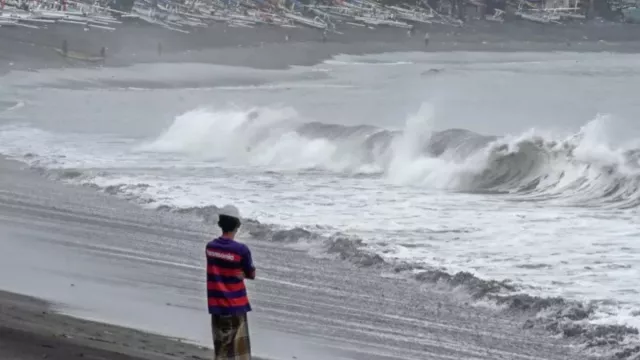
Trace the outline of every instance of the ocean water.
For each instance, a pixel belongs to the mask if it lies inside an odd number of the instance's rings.
[[[505,280],[514,287],[508,291],[544,297],[558,297],[584,303],[594,310],[582,322],[640,327],[640,226],[637,221],[640,202],[640,105],[637,98],[640,56],[602,53],[457,53],[403,53],[337,57],[315,66],[268,71],[201,64],[155,64],[113,69],[44,70],[30,73],[12,72],[0,79],[0,153],[44,169],[55,179],[96,187],[151,208],[193,209],[235,203],[245,216],[275,229],[301,228],[319,236],[345,236],[362,240],[366,250],[377,254],[390,264],[410,264],[412,269],[437,269],[450,273],[465,271],[485,280]],[[315,243],[298,239],[304,245],[313,250]]]

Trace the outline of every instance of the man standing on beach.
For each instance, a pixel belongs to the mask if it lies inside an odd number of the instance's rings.
[[[243,279],[255,279],[255,271],[250,250],[245,244],[235,241],[235,236],[241,224],[239,211],[235,206],[225,205],[218,213],[218,224],[222,231],[222,236],[206,244],[207,274],[207,289],[208,307],[211,318],[215,355],[214,360],[251,360],[251,350],[247,314],[251,309]]]

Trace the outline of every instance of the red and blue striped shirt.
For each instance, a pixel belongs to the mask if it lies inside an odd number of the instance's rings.
[[[220,237],[206,244],[208,309],[210,314],[219,315],[241,314],[251,311],[246,289],[243,278],[254,278],[255,271],[250,250],[245,244],[233,240]]]

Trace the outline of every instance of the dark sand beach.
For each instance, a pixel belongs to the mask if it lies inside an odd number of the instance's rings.
[[[38,299],[6,292],[0,292],[0,357],[4,360],[24,360],[49,359],[53,360],[88,359],[120,360],[149,359],[167,360],[172,359],[206,359],[210,357],[205,349],[176,340],[138,331],[75,318],[57,314],[49,303]]]

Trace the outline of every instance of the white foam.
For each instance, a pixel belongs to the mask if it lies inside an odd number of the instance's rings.
[[[16,101],[16,103],[10,107],[3,111],[9,112],[20,109],[21,108],[25,106],[25,103],[22,101]]]
[[[309,139],[298,134],[294,129],[302,123],[296,112],[289,108],[257,108],[246,110],[230,110],[216,111],[201,109],[189,112],[176,118],[175,122],[158,138],[137,148],[137,151],[161,153],[176,153],[202,160],[220,160],[229,163],[282,170],[297,170],[321,167],[337,171],[341,171],[360,165],[358,159],[345,155],[344,149],[337,144],[326,139]]]
[[[338,66],[347,65],[351,66],[355,65],[370,66],[389,66],[410,65],[414,63],[410,62],[403,61],[391,62],[359,62],[351,61],[329,60],[322,62],[327,65],[331,65]]]

